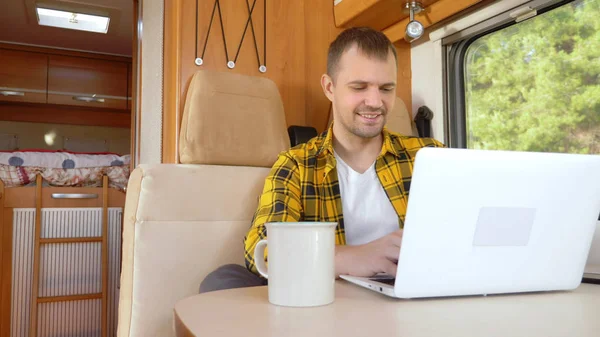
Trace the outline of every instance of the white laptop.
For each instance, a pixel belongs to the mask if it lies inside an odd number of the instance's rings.
[[[389,296],[400,298],[411,298],[498,294],[575,289],[580,285],[600,211],[600,155],[585,155],[435,148],[424,148],[418,151],[414,168],[403,238],[395,280],[379,280],[341,275],[343,279]]]

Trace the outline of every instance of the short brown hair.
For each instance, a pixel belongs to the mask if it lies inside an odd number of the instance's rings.
[[[327,62],[327,74],[333,79],[338,69],[338,64],[343,53],[355,44],[359,51],[363,52],[369,57],[374,57],[381,60],[386,60],[390,51],[392,52],[397,64],[397,53],[395,48],[386,35],[379,31],[366,27],[355,27],[344,30],[337,37],[329,46]]]

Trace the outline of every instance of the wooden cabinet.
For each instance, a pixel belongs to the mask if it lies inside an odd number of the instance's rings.
[[[0,101],[38,103],[46,103],[47,73],[48,75],[48,55],[41,53],[4,49],[0,49]]]
[[[48,103],[53,104],[82,106],[99,108],[128,109],[128,63],[79,57],[49,55],[48,68]]]
[[[131,126],[131,58],[38,47],[13,45],[0,42],[0,120],[25,122],[126,127]]]

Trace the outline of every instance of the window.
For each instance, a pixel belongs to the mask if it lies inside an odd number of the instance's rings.
[[[503,23],[491,30],[453,44],[448,55],[448,65],[455,68],[450,73],[449,89],[458,83],[449,95],[451,146],[483,149],[600,154],[600,19],[600,0],[582,0],[562,3],[538,12],[537,16],[518,23]]]
[[[509,12],[481,23],[444,39],[447,82],[446,87],[446,106],[447,144],[452,147],[458,147],[478,149],[600,154],[600,19],[600,0],[555,1],[551,0],[532,0],[528,5],[537,10],[536,16],[517,23]]]

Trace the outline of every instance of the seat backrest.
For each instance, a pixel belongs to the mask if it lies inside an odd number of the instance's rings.
[[[418,136],[417,130],[411,114],[407,109],[405,104],[401,98],[397,96],[394,108],[390,114],[388,114],[387,121],[386,125],[389,130],[403,135],[410,136]]]
[[[270,80],[228,73],[201,71],[194,75],[187,94],[180,139],[181,164],[142,165],[132,172],[128,185],[123,228],[123,248],[118,337],[173,336],[173,309],[177,301],[198,293],[199,285],[206,275],[221,265],[232,263],[244,265],[243,238],[250,225],[265,179],[278,154],[289,147],[284,114],[277,87]]]
[[[394,109],[388,113],[386,127],[391,131],[404,135],[408,136],[412,136],[419,137],[417,130],[415,122],[413,120],[411,113],[407,109],[405,104],[400,97],[396,97]],[[330,125],[333,120],[333,112],[330,106],[329,116],[329,120],[328,125]]]
[[[256,77],[237,74],[208,71],[202,71],[195,74],[188,90],[182,121],[179,146],[181,163],[196,164],[213,164],[259,166],[270,167],[274,162],[277,155],[274,150],[284,150],[290,147],[282,101],[275,83],[266,78]]]

